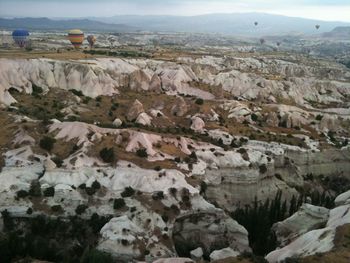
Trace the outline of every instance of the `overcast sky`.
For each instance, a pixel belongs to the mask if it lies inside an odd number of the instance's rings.
[[[257,12],[261,12],[332,21],[345,21],[350,22],[350,0],[0,0],[0,17],[16,16],[21,17],[25,16],[36,17],[69,17],[104,16],[110,16],[124,14],[153,15],[195,15],[213,13]]]

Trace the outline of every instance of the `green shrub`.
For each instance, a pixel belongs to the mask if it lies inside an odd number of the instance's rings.
[[[61,205],[53,205],[55,206],[51,206],[51,210],[54,212],[63,212],[63,209]]]
[[[124,191],[121,193],[121,195],[123,198],[128,197],[130,197],[134,195],[135,191],[132,187],[128,186],[130,187],[125,187]]]
[[[57,157],[53,157],[52,160],[54,162],[58,168],[62,166],[63,162],[63,160],[61,158]]]
[[[88,195],[92,195],[96,193],[96,190],[94,188],[90,187],[86,187],[85,190],[85,191]]]
[[[29,195],[27,191],[23,190],[20,190],[16,192],[16,196],[19,198],[24,198],[28,196]]]
[[[49,187],[45,189],[44,190],[43,192],[44,196],[49,197],[50,197],[54,196],[55,192],[55,188],[53,187]]]
[[[95,189],[96,189],[96,190],[101,188],[101,184],[96,180],[92,183],[91,187]]]
[[[75,95],[81,97],[85,95],[81,92],[83,91],[73,89],[69,90]]]
[[[126,205],[124,199],[122,198],[118,198],[114,200],[113,207],[115,209],[120,209],[124,207]]]
[[[39,145],[41,148],[50,152],[53,148],[54,144],[56,141],[57,140],[53,138],[48,136],[46,136],[40,140]]]
[[[38,181],[32,181],[30,187],[29,191],[29,195],[35,197],[40,197],[41,195],[41,189],[40,182]]]
[[[76,214],[80,215],[85,212],[85,211],[88,207],[88,206],[84,204],[81,204],[77,206],[75,210]]]
[[[263,174],[267,172],[267,169],[266,164],[261,164],[259,167],[259,172]]]
[[[101,153],[99,153],[102,160],[107,163],[111,163],[114,162],[115,158],[115,156],[113,148],[104,148],[99,152]]]
[[[147,150],[145,148],[141,148],[136,151],[137,156],[143,158],[147,158],[148,156]]]
[[[32,84],[32,91],[33,95],[41,94],[43,91],[43,89],[41,87],[37,86],[34,84]]]
[[[256,122],[257,120],[258,122],[258,116],[254,113],[252,113],[251,116],[252,121]]]
[[[164,195],[163,191],[157,191],[159,192],[155,192],[152,196],[153,200],[159,200],[164,199]]]
[[[323,115],[318,114],[315,119],[318,121],[321,121],[323,119]]]
[[[204,101],[203,99],[199,98],[197,98],[195,102],[197,105],[203,105]]]
[[[82,263],[111,263],[115,262],[110,254],[100,251],[96,249],[92,249],[84,252],[80,261]]]

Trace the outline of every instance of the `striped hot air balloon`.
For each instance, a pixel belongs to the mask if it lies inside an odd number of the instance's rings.
[[[87,38],[87,40],[90,46],[90,48],[92,48],[96,41],[96,37],[93,35],[88,35]]]
[[[29,32],[27,30],[23,29],[17,29],[13,31],[12,35],[13,39],[18,46],[22,48],[27,44],[28,36],[29,36]]]
[[[70,30],[68,34],[68,38],[74,47],[77,49],[81,46],[84,40],[84,34],[81,30],[77,29],[72,29],[74,30]]]

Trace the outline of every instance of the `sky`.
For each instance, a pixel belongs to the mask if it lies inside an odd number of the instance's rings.
[[[214,13],[259,12],[323,20],[328,21],[341,21],[350,22],[350,0],[0,0],[0,17],[87,17],[91,16],[100,17],[107,17],[115,15],[125,15],[129,14],[144,15],[180,15],[187,16]]]

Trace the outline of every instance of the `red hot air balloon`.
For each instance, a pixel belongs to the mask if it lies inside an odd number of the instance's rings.
[[[96,41],[96,37],[93,35],[88,35],[87,38],[87,40],[90,46],[90,48],[92,48]]]

